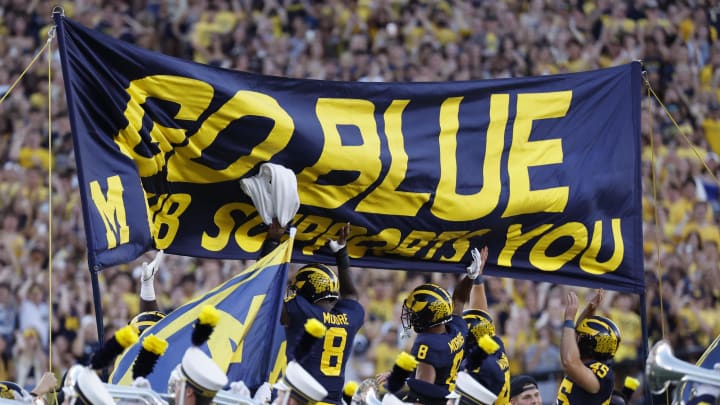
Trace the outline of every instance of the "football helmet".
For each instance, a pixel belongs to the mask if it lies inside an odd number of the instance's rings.
[[[162,319],[167,315],[163,313],[158,311],[148,311],[138,314],[128,323],[135,326],[139,332],[137,333],[140,335],[147,329]]]
[[[490,314],[484,310],[474,309],[469,309],[464,311],[462,317],[467,323],[469,332],[468,336],[468,340],[475,343],[479,342],[483,335],[495,336],[495,328],[493,320]]]
[[[335,274],[328,266],[318,263],[312,263],[304,266],[298,270],[291,285],[291,289],[297,294],[304,297],[309,301],[313,303],[326,299],[335,300],[339,299],[339,282],[338,278]]]
[[[401,319],[404,329],[414,328],[415,332],[421,333],[432,327],[446,323],[452,318],[453,307],[452,300],[448,292],[437,284],[427,283],[419,286],[414,289],[403,303]]]
[[[577,340],[580,353],[582,358],[592,358],[601,361],[605,361],[614,357],[621,340],[621,336],[619,330],[613,321],[605,317],[599,316],[591,316],[582,320],[576,328]]]

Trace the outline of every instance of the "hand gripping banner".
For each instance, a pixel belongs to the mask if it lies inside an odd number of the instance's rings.
[[[182,255],[227,259],[256,258],[266,229],[249,198],[240,191],[239,180],[256,174],[262,162],[278,163],[296,172],[301,206],[292,223],[298,228],[293,261],[335,262],[325,244],[348,221],[353,226],[347,246],[354,266],[460,273],[470,262],[470,248],[488,245],[490,252],[488,274],[639,292],[643,287],[640,175],[640,126],[641,68],[639,62],[591,72],[538,77],[442,83],[351,83],[269,77],[207,66],[148,51],[104,35],[58,15],[58,36],[76,153],[91,269],[95,270],[129,261],[151,248]]]

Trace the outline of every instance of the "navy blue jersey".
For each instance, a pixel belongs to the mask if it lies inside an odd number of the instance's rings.
[[[414,342],[411,353],[419,362],[427,363],[435,368],[436,377],[434,384],[446,391],[445,395],[454,390],[456,376],[462,359],[464,354],[464,343],[468,330],[466,322],[460,316],[453,316],[451,320],[445,324],[446,328],[446,332],[438,334],[434,333],[419,333]]]
[[[497,352],[491,355],[486,355],[476,343],[473,347],[466,347],[465,359],[462,366],[469,374],[498,397],[494,405],[504,405],[509,403],[510,378],[509,365],[509,361],[505,352],[504,344],[498,336],[492,336],[495,342],[499,343],[500,348]]]
[[[285,309],[288,316],[286,331],[288,360],[292,359],[295,348],[304,332],[304,326],[307,319],[315,318],[323,322],[327,329],[325,337],[317,341],[310,350],[299,362],[328,392],[325,402],[340,404],[342,399],[342,392],[345,381],[344,374],[345,366],[350,355],[354,338],[364,322],[365,313],[363,308],[358,301],[346,299],[339,299],[330,311],[324,311],[322,307],[313,304],[303,297],[296,295],[285,302]]]
[[[609,404],[612,395],[614,384],[614,377],[612,369],[606,364],[595,360],[591,360],[584,363],[593,372],[600,382],[600,390],[595,394],[587,392],[566,376],[563,379],[558,391],[557,405],[602,405]]]

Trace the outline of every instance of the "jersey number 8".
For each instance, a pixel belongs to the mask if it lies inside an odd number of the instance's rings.
[[[321,371],[324,375],[331,376],[337,376],[341,375],[344,352],[347,340],[347,331],[343,328],[329,327],[324,338],[322,357],[321,355]],[[339,342],[335,343],[337,339]]]

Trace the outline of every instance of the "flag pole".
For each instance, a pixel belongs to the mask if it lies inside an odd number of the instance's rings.
[[[649,342],[648,323],[647,310],[646,293],[643,291],[639,293],[640,299],[640,304],[641,328],[642,336],[641,367],[643,371],[643,376],[645,373],[645,368],[649,350],[648,346]],[[652,404],[652,399],[649,384],[645,383],[644,385],[644,404]]]
[[[95,313],[97,331],[98,335],[98,341],[102,343],[104,340],[104,326],[102,304],[100,297],[99,285],[98,276],[98,271],[94,270],[91,270],[91,281]]]

